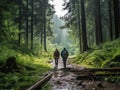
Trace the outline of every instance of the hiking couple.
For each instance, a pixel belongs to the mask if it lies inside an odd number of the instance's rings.
[[[69,54],[67,50],[66,49],[65,47],[61,52],[61,56],[63,60],[64,68],[66,68],[66,62]],[[58,65],[58,60],[60,56],[60,54],[57,48],[54,52],[55,65],[56,69]]]

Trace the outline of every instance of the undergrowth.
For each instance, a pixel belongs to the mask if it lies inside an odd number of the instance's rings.
[[[107,42],[98,46],[94,47],[92,48],[94,49],[91,49],[81,54],[78,54],[75,60],[72,61],[72,63],[73,63],[84,66],[91,67],[100,68],[115,67],[120,67],[120,39],[116,39],[118,40],[115,40],[111,42]]]
[[[48,53],[44,52],[40,52],[40,55],[39,56],[35,56],[31,54],[25,54],[24,52],[24,54],[20,51],[16,51],[13,49],[12,49],[9,47],[2,45],[0,48],[0,67],[2,67],[5,63],[7,59],[7,58],[15,56],[14,57],[16,58],[17,64],[20,68],[22,70],[18,73],[16,72],[6,73],[8,74],[0,72],[0,90],[24,90],[39,80],[43,77],[45,73],[51,69],[51,65],[48,63],[50,58],[51,58],[51,55]]]

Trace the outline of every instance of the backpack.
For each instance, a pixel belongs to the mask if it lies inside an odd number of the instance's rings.
[[[65,50],[63,50],[61,54],[62,57],[67,58],[68,56],[68,52]]]

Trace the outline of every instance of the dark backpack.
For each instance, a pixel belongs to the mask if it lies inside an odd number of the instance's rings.
[[[62,57],[67,58],[68,56],[68,52],[65,50],[63,50],[61,54]]]

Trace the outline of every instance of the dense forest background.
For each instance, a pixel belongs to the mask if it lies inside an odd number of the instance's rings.
[[[52,67],[49,63],[53,58],[53,52],[57,47],[61,51],[65,46],[69,52],[71,57],[72,55],[76,56],[74,60],[70,62],[73,63],[93,67],[103,67],[120,66],[120,38],[119,40],[120,34],[120,0],[64,0],[63,9],[68,11],[63,17],[59,17],[55,14],[54,5],[50,4],[48,0],[1,0],[0,3],[0,72],[1,70],[0,77],[0,82],[4,82],[0,86],[1,89],[16,88],[16,89],[21,88],[21,90],[29,86],[34,82],[47,71]],[[15,67],[11,67],[11,63],[6,63],[11,57]],[[29,83],[25,83],[25,81],[29,81]],[[9,74],[9,72],[13,72]],[[33,77],[32,79],[29,77]],[[6,84],[4,83],[9,82]]]
[[[80,48],[80,52],[83,52],[96,45],[98,45],[107,41],[111,41],[118,38],[119,36],[119,20],[119,8],[120,8],[119,4],[119,0],[112,1],[108,0],[93,0],[89,1],[85,0],[79,0],[73,1],[75,0],[64,1],[64,7],[63,9],[68,11],[68,12],[65,16],[61,17],[62,21],[55,15],[54,6],[49,3],[49,1],[43,1],[35,0],[37,1],[28,0],[30,1],[20,0],[15,0],[9,1],[5,0],[0,2],[1,18],[1,27],[0,32],[1,42],[12,44],[12,46],[20,48],[23,48],[24,52],[29,52],[29,50],[35,51],[44,49],[43,50],[47,51],[48,48],[49,50],[49,46],[50,42],[53,46],[54,49],[54,43],[61,44],[59,43],[64,44],[61,46],[65,47],[63,46],[65,45],[69,50],[71,46],[76,46]],[[75,45],[69,45],[74,41],[75,41]],[[66,37],[70,37],[72,39],[67,39],[65,40]],[[57,33],[59,33],[60,31],[61,35]]]

